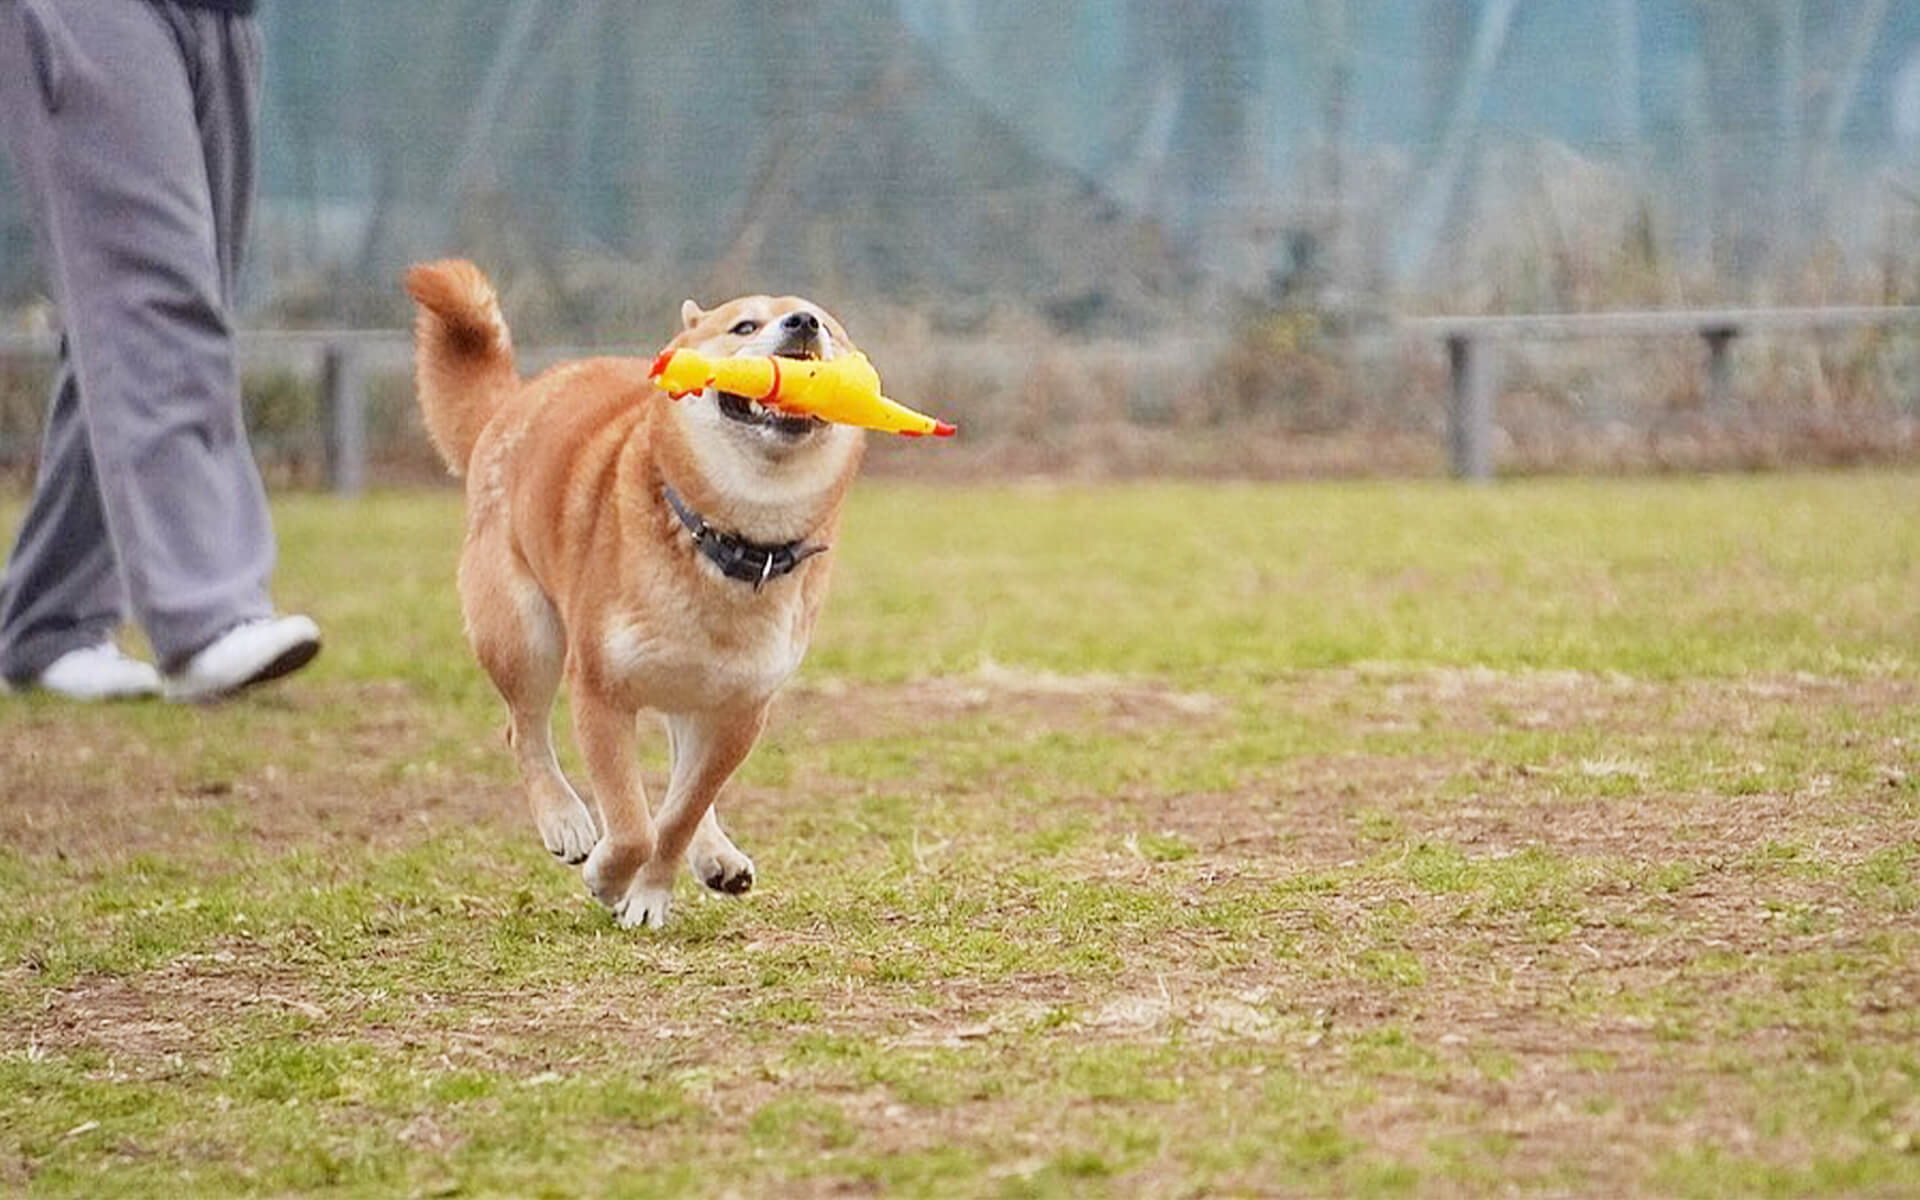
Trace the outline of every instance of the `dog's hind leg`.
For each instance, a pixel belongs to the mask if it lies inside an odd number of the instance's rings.
[[[738,848],[721,827],[717,818],[717,806],[710,805],[696,827],[686,854],[688,865],[698,879],[711,891],[732,895],[741,895],[751,890],[755,882],[755,868],[751,858]]]
[[[765,725],[767,706],[761,704],[717,711],[668,715],[673,758],[667,794],[655,821],[656,841],[654,853],[636,880],[632,894],[650,904],[658,904],[663,914],[683,854],[704,883],[717,891],[744,892],[753,884],[753,863],[723,834],[711,809],[721,789],[750,751]]]
[[[755,869],[752,860],[734,844],[718,823],[717,797],[699,818],[686,851],[686,860],[695,877],[713,892],[734,895],[744,894],[752,888],[755,881]],[[688,717],[676,717],[666,721],[673,761],[677,764],[681,759],[681,730],[688,725]]]
[[[593,818],[560,769],[551,739],[550,713],[564,669],[565,654],[559,619],[547,597],[529,576],[478,563],[496,564],[505,556],[491,550],[470,555],[462,564],[461,589],[469,639],[482,665],[507,703],[511,715],[508,736],[532,814],[547,850],[571,865],[585,861],[600,835]]]

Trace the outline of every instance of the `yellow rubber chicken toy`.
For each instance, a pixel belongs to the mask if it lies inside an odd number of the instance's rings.
[[[882,395],[879,376],[865,355],[854,350],[829,361],[760,356],[711,359],[686,349],[670,349],[658,355],[649,373],[670,396],[677,399],[709,387],[752,399],[788,414],[813,416],[824,420],[910,436],[950,437],[957,432],[956,426],[909,409]]]

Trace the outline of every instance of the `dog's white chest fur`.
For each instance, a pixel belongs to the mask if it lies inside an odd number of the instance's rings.
[[[668,613],[622,614],[607,620],[601,640],[607,674],[640,705],[668,713],[706,711],[768,698],[796,671],[808,647],[798,619],[797,604],[775,602],[758,611],[733,619],[719,630],[690,611],[678,622]]]

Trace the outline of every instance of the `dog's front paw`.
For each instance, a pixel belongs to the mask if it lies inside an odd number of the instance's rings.
[[[622,929],[643,928],[662,928],[666,925],[671,905],[671,886],[661,887],[637,880],[631,890],[611,907],[618,924]]]
[[[697,848],[688,855],[689,865],[694,875],[711,891],[731,895],[741,895],[751,890],[755,882],[755,869],[752,860],[734,846],[728,845],[712,851],[704,851]]]
[[[600,840],[586,857],[582,877],[590,893],[602,904],[617,911],[633,887],[636,875],[649,857],[648,847],[606,838]]]
[[[551,807],[540,814],[537,821],[544,845],[553,855],[571,865],[586,861],[599,838],[599,831],[592,815],[579,799],[572,799],[570,803]]]

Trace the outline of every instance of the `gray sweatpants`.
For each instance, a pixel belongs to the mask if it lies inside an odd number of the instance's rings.
[[[14,683],[29,680],[66,651],[105,640],[129,615],[143,628],[163,668],[175,668],[235,623],[271,614],[267,588],[275,550],[263,487],[244,431],[229,311],[252,196],[260,43],[252,19],[178,6],[167,0],[0,0],[0,116],[65,330],[34,495],[0,584],[0,673]]]

